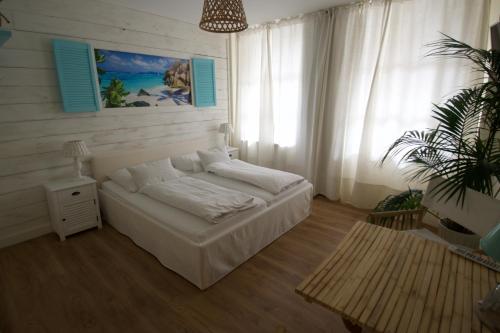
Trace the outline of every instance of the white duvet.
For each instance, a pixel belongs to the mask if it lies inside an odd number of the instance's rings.
[[[252,196],[237,191],[231,190],[197,179],[190,177],[181,177],[176,179],[153,185],[148,185],[143,187],[140,192],[154,199],[202,218],[213,223],[219,223],[224,219],[234,215],[239,212],[255,207],[257,204]]]
[[[208,172],[213,173],[219,176],[239,180],[252,184],[268,191],[274,194],[278,194],[289,187],[302,182],[304,178],[298,175],[278,170],[258,166],[238,160],[232,160],[225,162],[217,162],[209,164],[207,168]]]

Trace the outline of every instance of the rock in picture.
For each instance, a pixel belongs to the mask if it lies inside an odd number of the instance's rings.
[[[190,64],[188,59],[183,59],[107,50],[95,49],[95,58],[102,100],[105,108],[182,105],[191,104],[191,91]]]

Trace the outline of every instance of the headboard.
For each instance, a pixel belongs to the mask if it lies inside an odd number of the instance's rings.
[[[158,146],[153,146],[135,150],[120,150],[104,152],[100,152],[93,154],[91,161],[91,168],[93,176],[99,185],[105,180],[107,175],[118,169],[135,165],[143,162],[157,160],[169,157],[173,157],[194,152],[201,149],[207,149],[212,148],[210,145],[210,140],[202,139],[186,141]]]

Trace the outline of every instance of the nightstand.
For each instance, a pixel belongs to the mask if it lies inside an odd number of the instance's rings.
[[[102,225],[97,194],[96,182],[93,178],[86,177],[66,179],[51,182],[45,185],[51,219],[51,223],[54,230],[59,236],[61,241],[65,240],[66,236],[72,234],[94,227],[102,228]]]
[[[227,147],[227,151],[231,159],[239,159],[239,148],[235,147]]]

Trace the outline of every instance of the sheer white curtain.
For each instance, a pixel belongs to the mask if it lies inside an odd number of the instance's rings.
[[[315,105],[320,101],[312,97],[317,89],[322,89],[317,86],[326,75],[324,68],[325,57],[328,58],[332,27],[331,12],[326,11],[298,19],[288,20],[251,29],[233,36],[232,51],[234,81],[233,90],[235,134],[233,138],[241,147],[240,156],[250,162],[303,174],[308,178],[312,177],[312,163],[304,158],[311,154],[316,136],[317,121],[316,112],[304,112],[311,108],[323,110],[324,106]]]
[[[291,20],[254,29],[238,35],[234,41],[236,66],[235,113],[235,140],[242,146],[242,157],[251,162],[299,173],[313,182],[317,193],[362,207],[369,207],[389,193],[407,188],[400,169],[395,164],[379,168],[377,163],[391,142],[408,129],[421,129],[434,125],[430,113],[432,105],[472,81],[475,75],[461,61],[426,58],[425,44],[440,38],[439,31],[477,47],[486,47],[489,1],[477,0],[407,0],[403,1],[375,1],[355,6],[340,7]]]
[[[237,111],[235,133],[242,143],[242,156],[253,162],[272,167],[287,168],[286,164],[279,163],[280,156],[285,158],[295,146],[302,101],[303,81],[304,23],[299,20],[285,22],[281,24],[269,25],[245,32],[238,35],[238,58]]]

